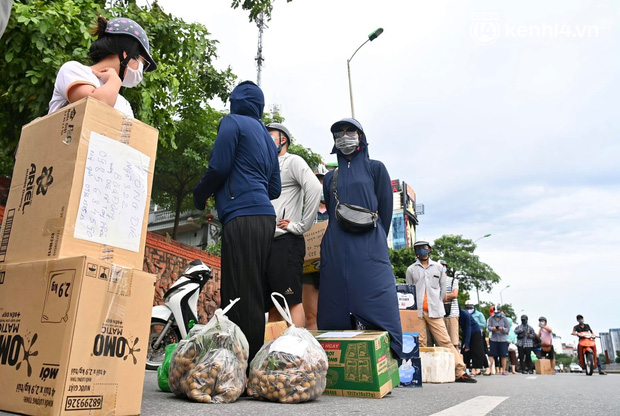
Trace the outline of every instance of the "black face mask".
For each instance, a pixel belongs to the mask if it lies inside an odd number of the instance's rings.
[[[522,324],[527,324],[528,320],[527,322],[527,319],[521,319]]]

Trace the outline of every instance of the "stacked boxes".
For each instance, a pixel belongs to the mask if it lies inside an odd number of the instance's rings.
[[[390,339],[387,332],[377,331],[311,331],[315,336],[327,354],[329,365],[326,388],[324,394],[328,395],[369,398],[380,398],[384,396],[399,384],[399,374],[397,361],[393,358],[390,348]]]
[[[158,134],[156,130],[136,120],[127,118],[112,108],[92,98],[87,98],[23,127],[1,232],[0,249],[0,392],[0,409],[27,414],[108,414],[119,415],[140,414],[140,409],[155,277],[142,271],[147,222]]]

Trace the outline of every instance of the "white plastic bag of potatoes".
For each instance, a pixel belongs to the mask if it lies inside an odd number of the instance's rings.
[[[278,338],[263,345],[250,364],[250,372],[247,390],[249,396],[260,399],[283,403],[298,403],[316,399],[322,394],[325,388],[328,363],[326,353],[314,337],[305,328],[298,328],[293,325],[288,306],[283,296],[274,292],[271,296],[274,304],[282,316],[291,326]],[[283,310],[274,296],[281,296],[287,311]]]
[[[248,343],[246,337],[238,326],[227,318],[225,314],[239,299],[230,302],[225,310],[218,309],[210,321],[204,326],[195,331],[186,339],[180,342],[171,359],[169,374],[169,383],[171,391],[178,396],[204,403],[228,403],[236,401],[245,388],[248,362]]]

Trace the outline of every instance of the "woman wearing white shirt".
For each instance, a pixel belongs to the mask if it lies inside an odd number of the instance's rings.
[[[54,87],[53,95],[49,105],[49,115],[67,105],[86,97],[91,96],[113,107],[133,118],[133,112],[128,101],[119,93],[121,86],[132,88],[140,83],[144,72],[149,72],[155,70],[157,65],[150,54],[148,37],[142,27],[132,20],[124,17],[115,18],[108,21],[100,15],[96,29],[98,38],[91,45],[89,57],[93,61],[93,66],[87,66],[75,61],[69,61],[60,68]]]

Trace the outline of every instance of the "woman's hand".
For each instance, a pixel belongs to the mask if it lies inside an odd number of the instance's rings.
[[[108,67],[109,68],[104,68],[100,70],[92,69],[93,74],[99,78],[105,84],[106,84],[111,81],[117,81],[118,83],[122,83],[119,76],[116,71],[115,69]]]

